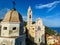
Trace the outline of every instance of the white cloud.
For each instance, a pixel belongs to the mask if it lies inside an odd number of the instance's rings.
[[[47,13],[53,10],[56,6],[54,6],[48,10]]]
[[[40,4],[41,5],[36,5],[36,8],[40,9],[45,8],[50,8],[59,3],[60,3],[60,1],[54,1],[54,2],[42,5]]]
[[[38,9],[48,8],[49,9],[48,12],[55,8],[60,2],[60,1],[54,1],[54,2],[46,4],[44,4],[36,5],[35,8]]]

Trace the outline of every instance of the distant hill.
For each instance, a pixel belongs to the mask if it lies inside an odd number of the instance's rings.
[[[46,26],[45,25],[45,29],[46,31],[44,32],[50,35],[56,35],[60,36],[60,34],[54,30]]]
[[[46,26],[45,27],[45,33],[51,35],[55,35],[57,33],[55,31]]]
[[[48,27],[54,30],[56,30],[56,32],[60,33],[60,27]]]

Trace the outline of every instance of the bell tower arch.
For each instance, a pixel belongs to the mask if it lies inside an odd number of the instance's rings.
[[[32,25],[32,10],[30,6],[29,6],[27,14],[27,25],[30,26]]]

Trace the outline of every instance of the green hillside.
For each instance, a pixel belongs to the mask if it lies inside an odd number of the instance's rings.
[[[45,27],[45,33],[51,35],[55,35],[60,36],[60,34],[54,30],[53,30],[50,28],[46,26]]]
[[[56,33],[57,32],[53,30],[48,27],[45,26],[45,33],[51,35],[55,35]]]

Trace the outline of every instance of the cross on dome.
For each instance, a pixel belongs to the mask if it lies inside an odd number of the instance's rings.
[[[16,10],[15,7],[16,4],[15,1],[12,1],[13,5],[13,9]]]

